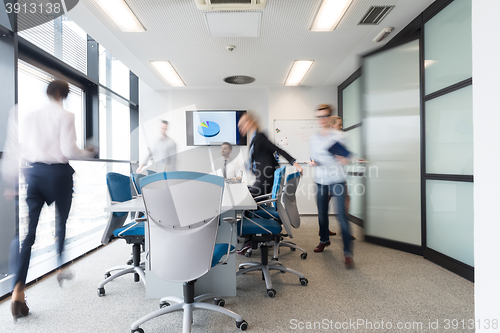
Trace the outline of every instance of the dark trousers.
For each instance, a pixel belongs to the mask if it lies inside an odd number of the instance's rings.
[[[348,222],[345,209],[345,198],[346,192],[345,183],[334,183],[336,184],[325,185],[317,184],[317,195],[318,217],[320,232],[320,242],[325,243],[329,241],[329,224],[328,209],[330,196],[336,199],[337,209],[337,218],[340,224],[344,248],[344,255],[352,258],[352,240],[349,222]]]
[[[252,196],[255,197],[266,194],[271,193],[273,188],[274,178],[274,174],[271,175],[273,176],[263,177],[257,178],[254,184],[248,186],[248,188]]]
[[[72,176],[74,172],[73,168],[68,164],[55,164],[49,165],[41,163],[33,163],[31,168],[27,171],[27,181],[28,187],[26,200],[29,208],[29,222],[28,233],[21,246],[21,251],[19,257],[19,263],[15,281],[25,284],[30,260],[32,246],[35,240],[37,227],[41,211],[44,203],[51,204],[55,201],[56,213],[56,219],[55,230],[57,246],[58,264],[62,266],[62,259],[61,255],[64,248],[66,229],[66,223],[72,203],[73,181]]]

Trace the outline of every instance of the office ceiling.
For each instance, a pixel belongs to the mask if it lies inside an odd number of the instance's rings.
[[[67,15],[125,64],[153,89],[171,89],[150,64],[152,60],[169,60],[188,87],[228,87],[223,78],[235,75],[248,75],[256,79],[250,86],[282,86],[294,60],[315,60],[313,65],[301,85],[308,86],[337,86],[359,67],[359,55],[380,47],[393,37],[435,0],[354,0],[337,29],[331,32],[311,32],[310,28],[322,0],[268,0],[266,7],[263,11],[259,37],[210,37],[203,12],[197,9],[194,0],[125,0],[148,31],[141,33],[122,33],[93,0],[81,0],[77,7]],[[379,25],[362,26],[357,24],[372,5],[395,5],[393,9]],[[396,28],[382,43],[376,43],[371,40],[384,28],[392,26]],[[226,49],[226,45],[233,45],[237,48],[231,52]]]

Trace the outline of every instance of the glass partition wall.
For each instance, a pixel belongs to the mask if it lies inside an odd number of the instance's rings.
[[[365,164],[358,161],[364,159],[362,145],[361,110],[361,85],[360,72],[359,70],[340,86],[338,91],[339,109],[339,115],[343,121],[343,127],[347,135],[346,141],[348,150],[353,154],[354,158],[353,163],[346,166],[346,178],[348,193],[350,198],[348,215],[349,221],[362,225],[365,218],[364,213],[365,184],[366,170]]]
[[[370,161],[361,180],[366,186],[365,198],[354,196],[351,205],[351,214],[356,214],[356,201],[366,200],[366,215],[362,215],[365,223],[366,240],[387,246],[423,255],[428,259],[470,280],[474,280],[473,157],[472,82],[471,0],[437,0],[433,4],[381,49],[364,56],[363,73],[359,70],[339,86],[339,114],[343,117],[345,129],[354,140],[349,149],[357,152],[357,138],[362,136],[360,155]],[[351,176],[347,183],[356,184]]]
[[[363,85],[362,94],[364,117],[363,122],[365,157],[369,162],[371,172],[366,179],[366,211],[365,238],[377,241],[383,239],[399,243],[412,252],[418,252],[414,248],[420,248],[421,242],[420,168],[420,102],[419,41],[418,39],[399,46],[365,57],[363,67]]]
[[[426,233],[424,255],[428,258],[472,280],[474,267],[473,156],[472,61],[472,31],[471,27],[472,7],[472,0],[455,0],[427,21],[423,27],[424,45],[424,84],[422,88],[424,93],[425,141],[425,171],[423,179],[425,218],[424,224]]]

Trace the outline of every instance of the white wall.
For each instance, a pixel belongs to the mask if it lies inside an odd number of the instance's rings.
[[[139,88],[139,102],[140,106],[139,113],[139,144],[140,158],[143,159],[147,154],[146,147],[153,145],[154,140],[159,134],[159,124],[161,120],[173,121],[173,116],[171,113],[171,91],[156,91],[152,89],[141,80],[140,79]]]
[[[500,111],[498,98],[500,69],[500,46],[497,41],[500,33],[497,14],[500,10],[500,0],[474,0],[472,4],[473,69],[474,155],[474,220],[475,278],[475,303],[476,325],[481,319],[481,329],[476,329],[476,332],[491,332],[485,326],[487,320],[499,319],[500,308],[497,302],[500,298],[500,268],[499,264],[500,246],[498,239],[500,233],[500,224],[498,220],[498,207],[500,183],[500,174],[497,170],[500,163],[499,145],[500,139],[500,133],[498,129],[500,122]]]
[[[169,121],[168,135],[176,141],[178,149],[178,157],[177,168],[181,170],[188,170],[206,172],[210,172],[210,153],[214,158],[220,156],[220,147],[187,147],[186,142],[186,126],[185,111],[190,110],[215,109],[242,109],[251,111],[259,118],[262,130],[273,141],[273,127],[274,119],[309,119],[314,117],[314,110],[317,105],[324,103],[337,104],[337,87],[281,87],[277,88],[257,87],[197,88],[189,88],[175,89],[168,91],[155,91],[140,81],[140,153],[141,157],[147,154],[146,145],[148,140],[151,145],[157,138],[159,131],[159,121],[164,119]],[[298,198],[299,211],[303,214],[317,214],[314,192],[304,191]],[[305,176],[302,181],[303,186],[312,186],[312,173],[307,166],[303,164]],[[241,151],[246,160],[248,152],[245,146]],[[233,148],[234,155],[238,148]]]
[[[320,104],[329,104],[337,106],[337,86],[330,86],[328,87],[278,87],[269,89],[269,113],[268,126],[270,130],[268,134],[272,141],[274,137],[274,119],[310,119],[314,118],[314,110]],[[297,194],[297,202],[300,214],[317,214],[315,191],[316,186],[313,181],[313,170],[306,164],[300,164],[304,170],[304,175],[301,180]],[[331,212],[334,212],[333,203]],[[294,171],[292,167],[290,171]]]

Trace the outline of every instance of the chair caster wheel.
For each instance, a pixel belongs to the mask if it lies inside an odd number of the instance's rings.
[[[133,260],[128,260],[126,264],[128,265],[132,265],[133,264]]]
[[[224,307],[225,305],[225,300],[223,299],[219,299],[221,300],[215,300],[214,302],[216,306]]]
[[[171,305],[169,304],[171,303],[165,302],[160,302],[159,306],[160,308],[164,308]]]
[[[105,275],[105,279],[109,278],[110,276],[111,278],[111,274],[110,273],[106,273]]]
[[[300,278],[299,280],[301,284],[301,285],[306,286],[308,285],[308,279],[306,278]]]
[[[271,261],[278,261],[278,258],[272,258]]]
[[[139,329],[133,330],[132,329],[131,333],[144,333],[144,330],[141,328],[137,328]]]
[[[272,298],[274,298],[276,295],[276,290],[272,289],[268,289],[267,292],[268,296]]]
[[[98,288],[98,296],[101,297],[105,295],[105,289],[103,288]]]
[[[301,259],[306,259],[307,257],[307,253],[303,253],[300,255]]]
[[[250,256],[251,258],[252,252],[251,251],[247,251],[246,253],[245,251],[245,257],[249,258]]]
[[[289,249],[292,251],[296,251],[296,249],[292,247],[292,248]]]
[[[236,322],[236,324],[237,328],[238,328],[242,331],[246,331],[248,327],[248,323],[247,322],[243,320],[242,322]]]

